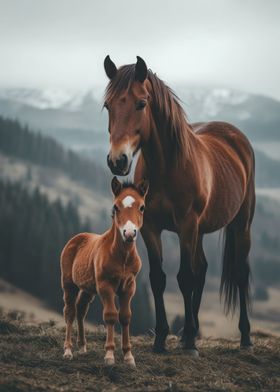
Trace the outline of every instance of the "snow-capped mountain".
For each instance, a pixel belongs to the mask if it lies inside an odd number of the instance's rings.
[[[67,109],[71,111],[79,110],[82,105],[85,98],[89,94],[93,96],[92,91],[73,91],[60,89],[56,88],[40,89],[30,89],[22,88],[20,89],[6,89],[0,90],[0,99],[4,99],[17,102],[26,105],[36,108],[44,110],[45,109]]]
[[[101,94],[95,90],[79,91],[71,91],[54,88],[48,89],[24,89],[8,89],[0,90],[0,115],[11,118],[15,118],[34,129],[53,136],[66,145],[79,149],[103,148],[107,149],[108,140],[107,133],[107,113],[102,108]],[[221,120],[230,122],[241,128],[252,141],[271,141],[280,140],[280,102],[268,97],[246,93],[241,91],[225,88],[209,88],[180,85],[173,88],[182,101],[190,122],[201,121]]]
[[[179,97],[182,97],[185,107],[187,111],[193,112],[193,108],[199,106],[200,116],[206,118],[214,118],[220,114],[223,110],[226,105],[241,107],[246,105],[247,100],[249,99],[250,95],[244,92],[236,90],[225,88],[195,88],[183,89],[179,87]],[[250,113],[245,110],[241,109],[238,114],[238,118],[245,119],[250,117]]]

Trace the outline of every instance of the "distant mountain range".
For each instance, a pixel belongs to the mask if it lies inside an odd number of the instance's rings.
[[[76,92],[56,89],[1,89],[0,94],[0,115],[10,118],[17,119],[23,124],[27,124],[32,128],[54,137],[66,146],[81,152],[86,156],[105,164],[104,155],[108,148],[107,119],[107,113],[102,110],[102,102],[96,98],[97,94],[92,90]],[[263,142],[280,143],[280,101],[264,96],[246,93],[241,91],[224,88],[205,88],[180,85],[174,89],[181,100],[191,122],[201,121],[222,120],[230,122],[241,128],[247,135],[252,142],[257,144],[261,150]]]

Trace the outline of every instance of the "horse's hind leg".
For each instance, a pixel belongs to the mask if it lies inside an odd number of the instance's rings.
[[[77,286],[73,283],[68,283],[63,286],[64,293],[64,297],[63,297],[65,305],[64,308],[64,314],[66,325],[66,333],[64,345],[64,357],[69,359],[73,359],[72,348],[72,336],[71,338],[72,330],[72,325],[75,319],[76,313],[76,300],[79,290]]]
[[[86,343],[84,327],[84,320],[87,314],[89,307],[90,302],[92,302],[94,295],[93,293],[89,293],[85,291],[81,290],[79,293],[76,304],[77,314],[78,333],[77,342],[79,349],[80,353],[85,353],[86,351]]]
[[[250,335],[250,325],[247,306],[249,301],[249,285],[250,271],[249,260],[248,258],[251,246],[251,225],[255,208],[255,194],[253,189],[251,192],[248,192],[240,210],[232,223],[231,223],[234,235],[235,247],[234,245],[235,257],[235,277],[238,288],[239,294],[240,315],[239,322],[239,329],[241,333],[241,339],[240,346],[244,348],[252,346]]]
[[[194,270],[195,254],[197,246],[197,242],[198,228],[196,216],[189,216],[183,223],[182,227],[179,234],[181,254],[180,267],[177,276],[178,283],[183,296],[185,308],[185,324],[182,338],[183,346],[187,353],[194,356],[199,356],[198,351],[195,344],[196,330],[193,308],[193,296],[195,285],[195,274]]]
[[[241,333],[241,347],[244,348],[252,346],[250,338],[250,324],[248,316],[248,311],[247,307],[249,292],[249,277],[250,271],[248,259],[251,244],[250,235],[250,228],[239,230],[237,227],[235,230],[236,252],[236,259],[238,263],[237,278],[237,282],[239,293],[240,310],[239,329]]]
[[[193,303],[193,313],[196,329],[196,335],[199,336],[199,322],[198,315],[200,307],[202,295],[204,287],[206,274],[208,265],[204,252],[202,245],[202,236],[199,236],[198,240],[197,245],[195,260],[195,267],[196,267],[194,280]]]

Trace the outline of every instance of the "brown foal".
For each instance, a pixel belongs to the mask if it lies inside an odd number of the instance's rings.
[[[96,293],[100,296],[103,306],[103,317],[106,324],[107,334],[105,349],[105,365],[113,365],[115,361],[114,356],[114,326],[118,319],[122,327],[122,348],[124,355],[124,362],[130,366],[135,366],[135,361],[131,351],[129,328],[131,317],[131,301],[136,289],[136,283],[135,278],[141,267],[141,260],[138,254],[135,243],[137,234],[143,223],[144,203],[148,188],[148,181],[142,180],[137,185],[131,184],[122,184],[114,177],[111,184],[113,195],[114,193],[113,222],[111,228],[103,234],[83,233],[77,235],[70,240],[63,249],[61,257],[61,280],[65,301],[64,313],[66,325],[66,336],[64,346],[64,358],[73,359],[71,334],[73,321],[77,316],[78,332],[77,342],[81,352],[86,352],[86,344],[84,326],[84,320],[88,310],[89,304],[93,299]],[[115,303],[115,296],[118,295],[120,307],[118,312]]]

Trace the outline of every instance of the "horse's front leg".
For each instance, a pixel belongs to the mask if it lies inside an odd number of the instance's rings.
[[[131,351],[131,347],[129,329],[131,318],[131,300],[135,292],[136,287],[135,280],[134,276],[128,284],[127,282],[127,287],[125,287],[125,291],[120,293],[119,298],[120,309],[119,312],[119,321],[122,327],[122,349],[124,356],[124,363],[131,367],[135,367],[135,361]]]
[[[166,276],[162,268],[162,246],[160,237],[161,231],[145,223],[141,230],[142,235],[147,248],[150,268],[150,281],[154,299],[156,315],[156,323],[155,332],[156,334],[153,348],[154,352],[160,353],[165,351],[165,341],[169,331],[164,302],[163,295],[166,285]]]
[[[196,328],[196,336],[199,336],[200,333],[199,328],[199,320],[198,315],[201,302],[202,295],[204,287],[206,274],[208,265],[204,252],[202,244],[203,236],[199,235],[197,243],[195,258],[194,273],[195,271],[195,279],[192,302],[193,300],[193,311]]]
[[[114,365],[115,361],[114,354],[115,347],[114,336],[114,326],[118,319],[118,313],[115,304],[115,291],[111,284],[107,281],[103,281],[102,283],[99,283],[98,293],[99,293],[103,306],[103,318],[106,325],[107,333],[105,347],[105,358],[104,356],[105,365],[110,366]]]
[[[193,309],[193,296],[195,285],[195,267],[194,265],[198,231],[197,219],[195,217],[189,216],[182,225],[179,234],[181,255],[180,260],[180,266],[177,278],[180,289],[183,295],[185,311],[185,321],[182,339],[183,346],[191,355],[198,356],[198,352],[195,343],[195,339],[197,331]]]

